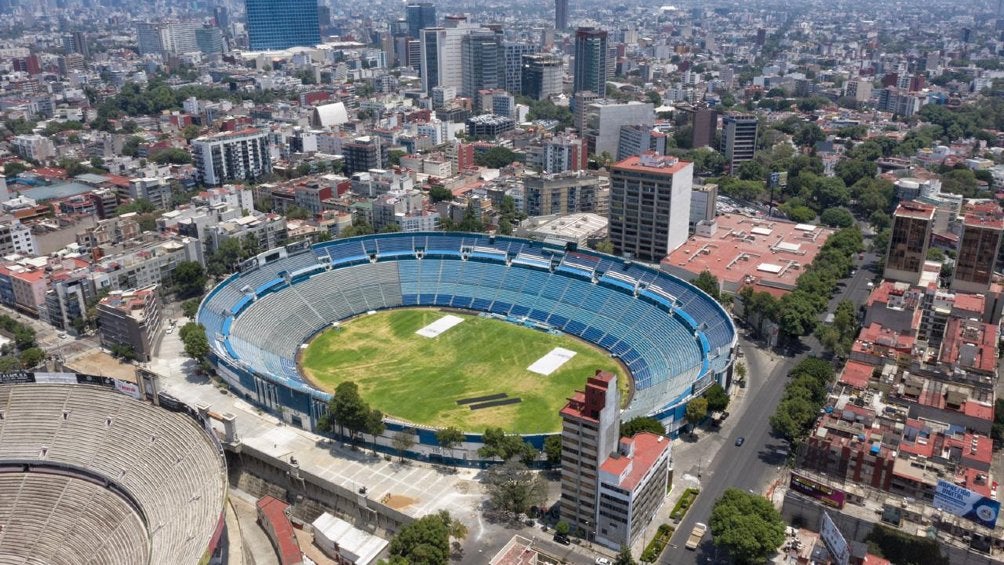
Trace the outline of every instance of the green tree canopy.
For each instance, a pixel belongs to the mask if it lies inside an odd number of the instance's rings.
[[[730,555],[737,563],[750,564],[766,563],[769,557],[785,542],[785,524],[780,514],[769,501],[763,497],[734,488],[730,488],[714,503],[709,524],[715,545],[727,549]]]
[[[531,507],[542,505],[546,500],[546,484],[540,474],[529,470],[526,465],[516,459],[511,459],[500,465],[493,466],[485,472],[484,485],[493,508],[509,516],[513,517],[530,512]]]
[[[507,461],[514,458],[518,458],[527,464],[533,461],[538,457],[538,451],[517,434],[507,434],[500,428],[486,428],[483,437],[483,445],[478,451],[479,455],[486,458],[497,457],[503,461]]]
[[[632,437],[638,433],[643,432],[649,432],[661,435],[665,435],[665,428],[659,420],[651,417],[637,417],[621,425],[621,436]]]
[[[724,388],[716,382],[704,393],[704,396],[707,400],[707,409],[712,412],[717,412],[724,411],[727,407],[730,399]]]
[[[193,261],[185,261],[178,263],[172,274],[172,279],[177,289],[177,294],[178,298],[183,299],[201,296],[205,289],[205,285],[207,280],[204,268],[200,263]]]
[[[392,564],[395,557],[404,560],[397,562],[412,565],[441,565],[449,562],[449,540],[452,523],[448,513],[444,516],[440,513],[425,516],[401,528],[391,540],[389,547],[389,552],[392,557]]]
[[[717,277],[708,270],[706,269],[691,281],[692,284],[706,293],[716,300],[720,300],[720,285]]]

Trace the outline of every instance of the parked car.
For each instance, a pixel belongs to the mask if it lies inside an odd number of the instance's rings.
[[[563,545],[570,545],[571,543],[570,538],[564,534],[556,533],[553,537],[553,541]]]
[[[598,565],[613,565],[613,563],[611,559],[604,557],[597,557],[595,560],[595,564]]]
[[[745,441],[745,437],[741,436],[736,439],[735,444],[736,447],[742,446]]]

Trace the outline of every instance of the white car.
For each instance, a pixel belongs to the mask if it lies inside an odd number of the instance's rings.
[[[595,560],[595,564],[598,565],[612,565],[613,561],[608,558],[604,557],[597,557]]]
[[[166,334],[172,334],[174,330],[174,328],[172,327],[170,327],[166,330]]]

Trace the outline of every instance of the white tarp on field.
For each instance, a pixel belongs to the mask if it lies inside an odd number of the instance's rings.
[[[547,354],[536,361],[528,367],[529,371],[543,375],[549,375],[575,356],[576,352],[560,347],[556,347]]]
[[[416,331],[416,333],[422,336],[430,338],[434,338],[460,323],[463,322],[463,318],[451,315],[447,315]]]

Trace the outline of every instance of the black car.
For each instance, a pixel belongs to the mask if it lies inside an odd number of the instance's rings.
[[[553,541],[554,541],[563,545],[570,545],[571,542],[569,537],[567,535],[563,534],[556,533],[553,537]]]
[[[741,436],[736,439],[735,444],[736,447],[742,446],[745,440],[745,438]]]

